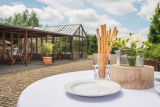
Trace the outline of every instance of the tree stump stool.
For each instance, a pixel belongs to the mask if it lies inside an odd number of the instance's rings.
[[[110,68],[110,80],[116,82],[120,84],[122,88],[131,89],[145,89],[152,88],[154,85],[154,67],[152,66],[144,65],[144,67],[130,67],[115,65],[111,65]]]

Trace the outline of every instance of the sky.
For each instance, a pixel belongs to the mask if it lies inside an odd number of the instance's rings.
[[[146,39],[148,34],[152,16],[154,15],[154,11],[156,7],[159,0],[0,0],[0,17],[2,18],[6,18],[14,14],[14,13],[18,13],[23,11],[27,8],[30,11],[34,10],[36,12],[40,22],[43,26],[49,25],[48,26],[62,25],[71,24],[82,24],[84,28],[87,33],[95,34],[96,32],[96,28],[100,28],[101,24],[105,24],[107,25],[107,29],[112,28],[116,26],[119,32],[118,33],[119,35],[123,35],[128,33],[130,32],[139,34],[144,35]]]

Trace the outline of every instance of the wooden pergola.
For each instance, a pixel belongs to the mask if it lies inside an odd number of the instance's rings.
[[[29,57],[27,56],[27,40],[28,38],[31,38],[31,53],[34,53],[32,52],[33,50],[32,51],[33,43],[32,42],[33,41],[33,36],[36,37],[36,54],[38,52],[38,38],[40,38],[41,39],[41,47],[43,43],[43,41],[45,37],[45,41],[47,42],[48,41],[48,39],[52,39],[52,42],[54,44],[55,40],[56,37],[64,37],[65,38],[65,43],[67,38],[69,38],[70,41],[70,52],[71,52],[71,54],[74,54],[73,51],[74,50],[74,46],[73,46],[73,35],[69,35],[69,34],[61,34],[61,33],[57,33],[52,31],[46,31],[46,30],[42,30],[42,29],[33,29],[33,28],[18,27],[18,26],[14,26],[14,25],[0,24],[0,32],[2,32],[2,41],[3,41],[2,49],[3,49],[3,54],[5,52],[5,37],[7,36],[4,34],[9,33],[10,34],[10,37],[11,39],[10,39],[11,41],[10,42],[11,42],[11,56],[13,56],[13,51],[12,50],[13,50],[13,35],[15,35],[16,34],[18,36],[18,52],[20,52],[20,37],[24,38],[24,53],[26,58],[25,58],[25,66],[27,66],[27,57]],[[55,48],[53,47],[53,56],[54,56],[54,53],[55,53]],[[83,29],[82,25],[79,27],[78,29],[80,29],[81,26],[84,33],[84,29]],[[88,38],[87,37],[84,37],[87,38],[87,44],[88,44]],[[52,38],[49,38],[47,36],[53,37]],[[82,33],[82,38],[83,38],[83,33]],[[88,52],[88,47],[87,47],[87,52]],[[53,62],[54,62],[54,57],[53,57]],[[80,34],[80,31],[79,31],[79,34]],[[79,42],[80,42],[80,39],[79,39]],[[83,42],[82,42],[82,45],[83,45]],[[83,46],[82,46],[82,49],[83,49]],[[74,36],[76,36],[75,34]],[[83,50],[82,53],[83,53]],[[83,39],[82,40],[83,41]],[[80,45],[80,43],[79,44]],[[87,45],[88,46],[88,45]],[[74,58],[73,59],[74,59]]]

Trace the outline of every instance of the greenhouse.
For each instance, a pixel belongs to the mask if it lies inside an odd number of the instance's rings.
[[[54,52],[50,54],[53,58],[53,62],[57,60],[66,59],[68,59],[87,58],[88,53],[88,41],[87,36],[82,25],[81,24],[67,25],[52,26],[38,27],[26,27],[28,28],[15,26],[14,25],[0,24],[0,63],[4,63],[4,56],[3,54],[7,52],[10,53],[11,58],[17,55],[17,53],[21,53],[19,54],[25,56],[25,64],[27,67],[27,60],[29,56],[30,53],[32,55],[31,60],[36,60],[41,59],[43,55],[42,56],[41,48],[44,42],[50,42],[54,44],[53,51]]]

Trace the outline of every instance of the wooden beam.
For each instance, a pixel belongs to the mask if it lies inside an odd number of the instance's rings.
[[[20,51],[20,34],[18,32],[18,54]]]
[[[3,53],[5,53],[5,32],[2,33],[3,45]]]
[[[55,47],[53,45],[53,58],[52,59],[54,64],[54,59],[55,61],[54,56]],[[54,45],[54,35],[52,35],[52,42]]]
[[[27,66],[27,58],[28,60],[27,53],[27,29],[25,33],[25,39],[24,37],[25,43],[25,48],[24,46],[25,50],[25,66]]]
[[[36,54],[38,54],[38,37],[36,35]]]
[[[11,56],[13,56],[13,33],[11,33]]]

